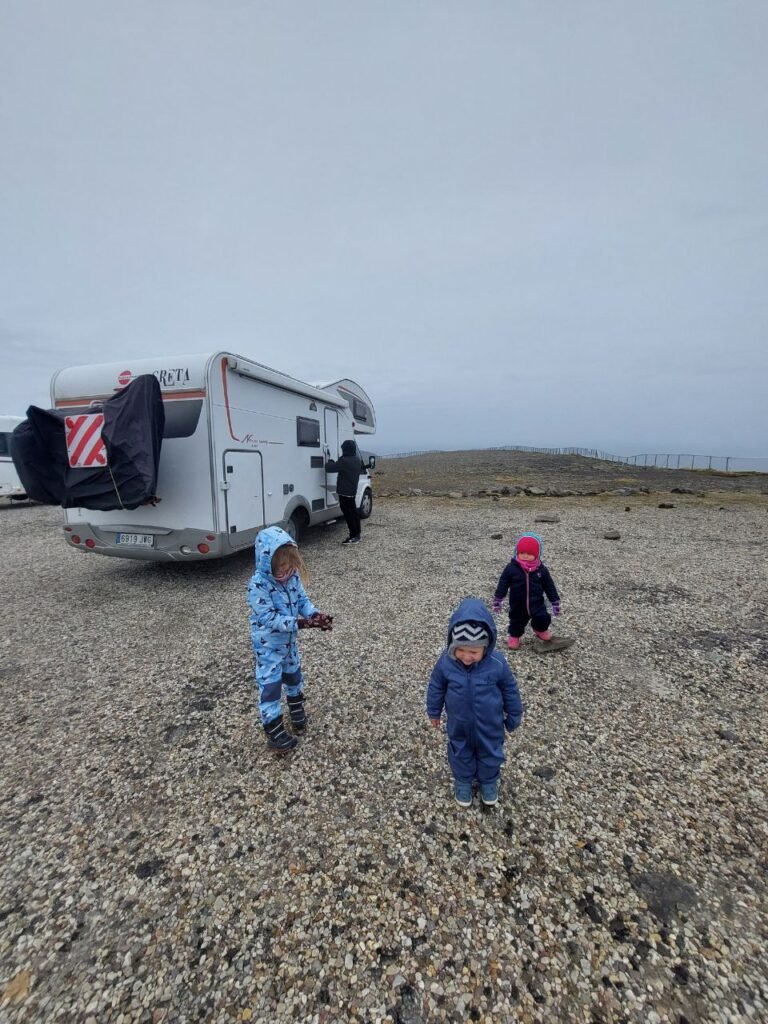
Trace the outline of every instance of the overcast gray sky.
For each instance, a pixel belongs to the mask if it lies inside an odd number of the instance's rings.
[[[30,403],[47,406],[50,374],[61,365],[227,348],[308,380],[351,376],[370,392],[379,416],[378,452],[509,444],[594,446],[623,454],[653,450],[768,456],[766,397],[768,378],[768,4],[763,0],[542,0],[495,2],[300,2],[236,0],[0,0],[0,412],[23,412]]]

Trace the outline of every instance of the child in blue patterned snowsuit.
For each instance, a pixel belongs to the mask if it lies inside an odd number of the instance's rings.
[[[500,768],[504,760],[505,729],[511,732],[521,724],[524,709],[516,681],[504,657],[495,650],[497,634],[494,620],[484,602],[474,597],[462,601],[449,620],[448,647],[434,667],[428,687],[426,709],[432,726],[439,728],[443,707],[447,713],[448,759],[454,779],[454,796],[460,807],[469,807],[472,802],[473,781],[478,780],[482,802],[489,807],[497,803]]]
[[[296,737],[290,734],[284,726],[281,702],[282,690],[284,686],[293,731],[301,733],[305,730],[307,721],[304,705],[304,684],[297,642],[297,629],[309,626],[331,629],[331,617],[319,612],[308,597],[301,580],[304,566],[296,544],[287,532],[278,527],[270,527],[258,533],[255,544],[256,570],[248,585],[251,638],[256,662],[255,676],[259,689],[259,707],[261,720],[270,748],[278,752],[287,752],[297,745]]]

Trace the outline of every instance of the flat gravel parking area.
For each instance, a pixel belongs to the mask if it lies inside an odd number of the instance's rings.
[[[4,726],[0,815],[0,1018],[5,1022],[358,1022],[488,1021],[683,1024],[768,1020],[768,849],[766,676],[768,667],[768,497],[724,494],[711,501],[676,495],[673,509],[658,509],[659,497],[622,498],[380,499],[357,547],[342,547],[343,527],[312,530],[302,547],[311,575],[307,590],[318,607],[335,615],[334,632],[301,634],[311,728],[296,752],[282,759],[268,753],[255,714],[245,588],[253,567],[250,553],[219,563],[156,565],[79,554],[64,547],[60,510],[31,506],[2,509],[4,604],[0,673]],[[556,630],[578,638],[565,653],[539,656],[530,640],[509,657],[527,707],[525,725],[509,740],[498,808],[462,811],[452,803],[444,740],[425,724],[424,691],[453,606],[468,593],[489,599],[517,533],[534,527],[545,536],[544,556],[564,600]],[[540,512],[557,513],[558,523],[534,523]]]

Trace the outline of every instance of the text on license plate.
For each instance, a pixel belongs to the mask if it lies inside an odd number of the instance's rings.
[[[137,546],[153,546],[154,540],[154,535],[148,534],[120,533],[116,533],[116,543]]]

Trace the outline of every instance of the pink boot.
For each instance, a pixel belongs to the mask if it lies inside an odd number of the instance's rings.
[[[508,636],[507,645],[509,649],[516,650],[520,648],[521,641],[519,637]]]
[[[552,641],[552,635],[549,630],[541,631],[541,632],[534,630],[534,634],[542,641]]]

